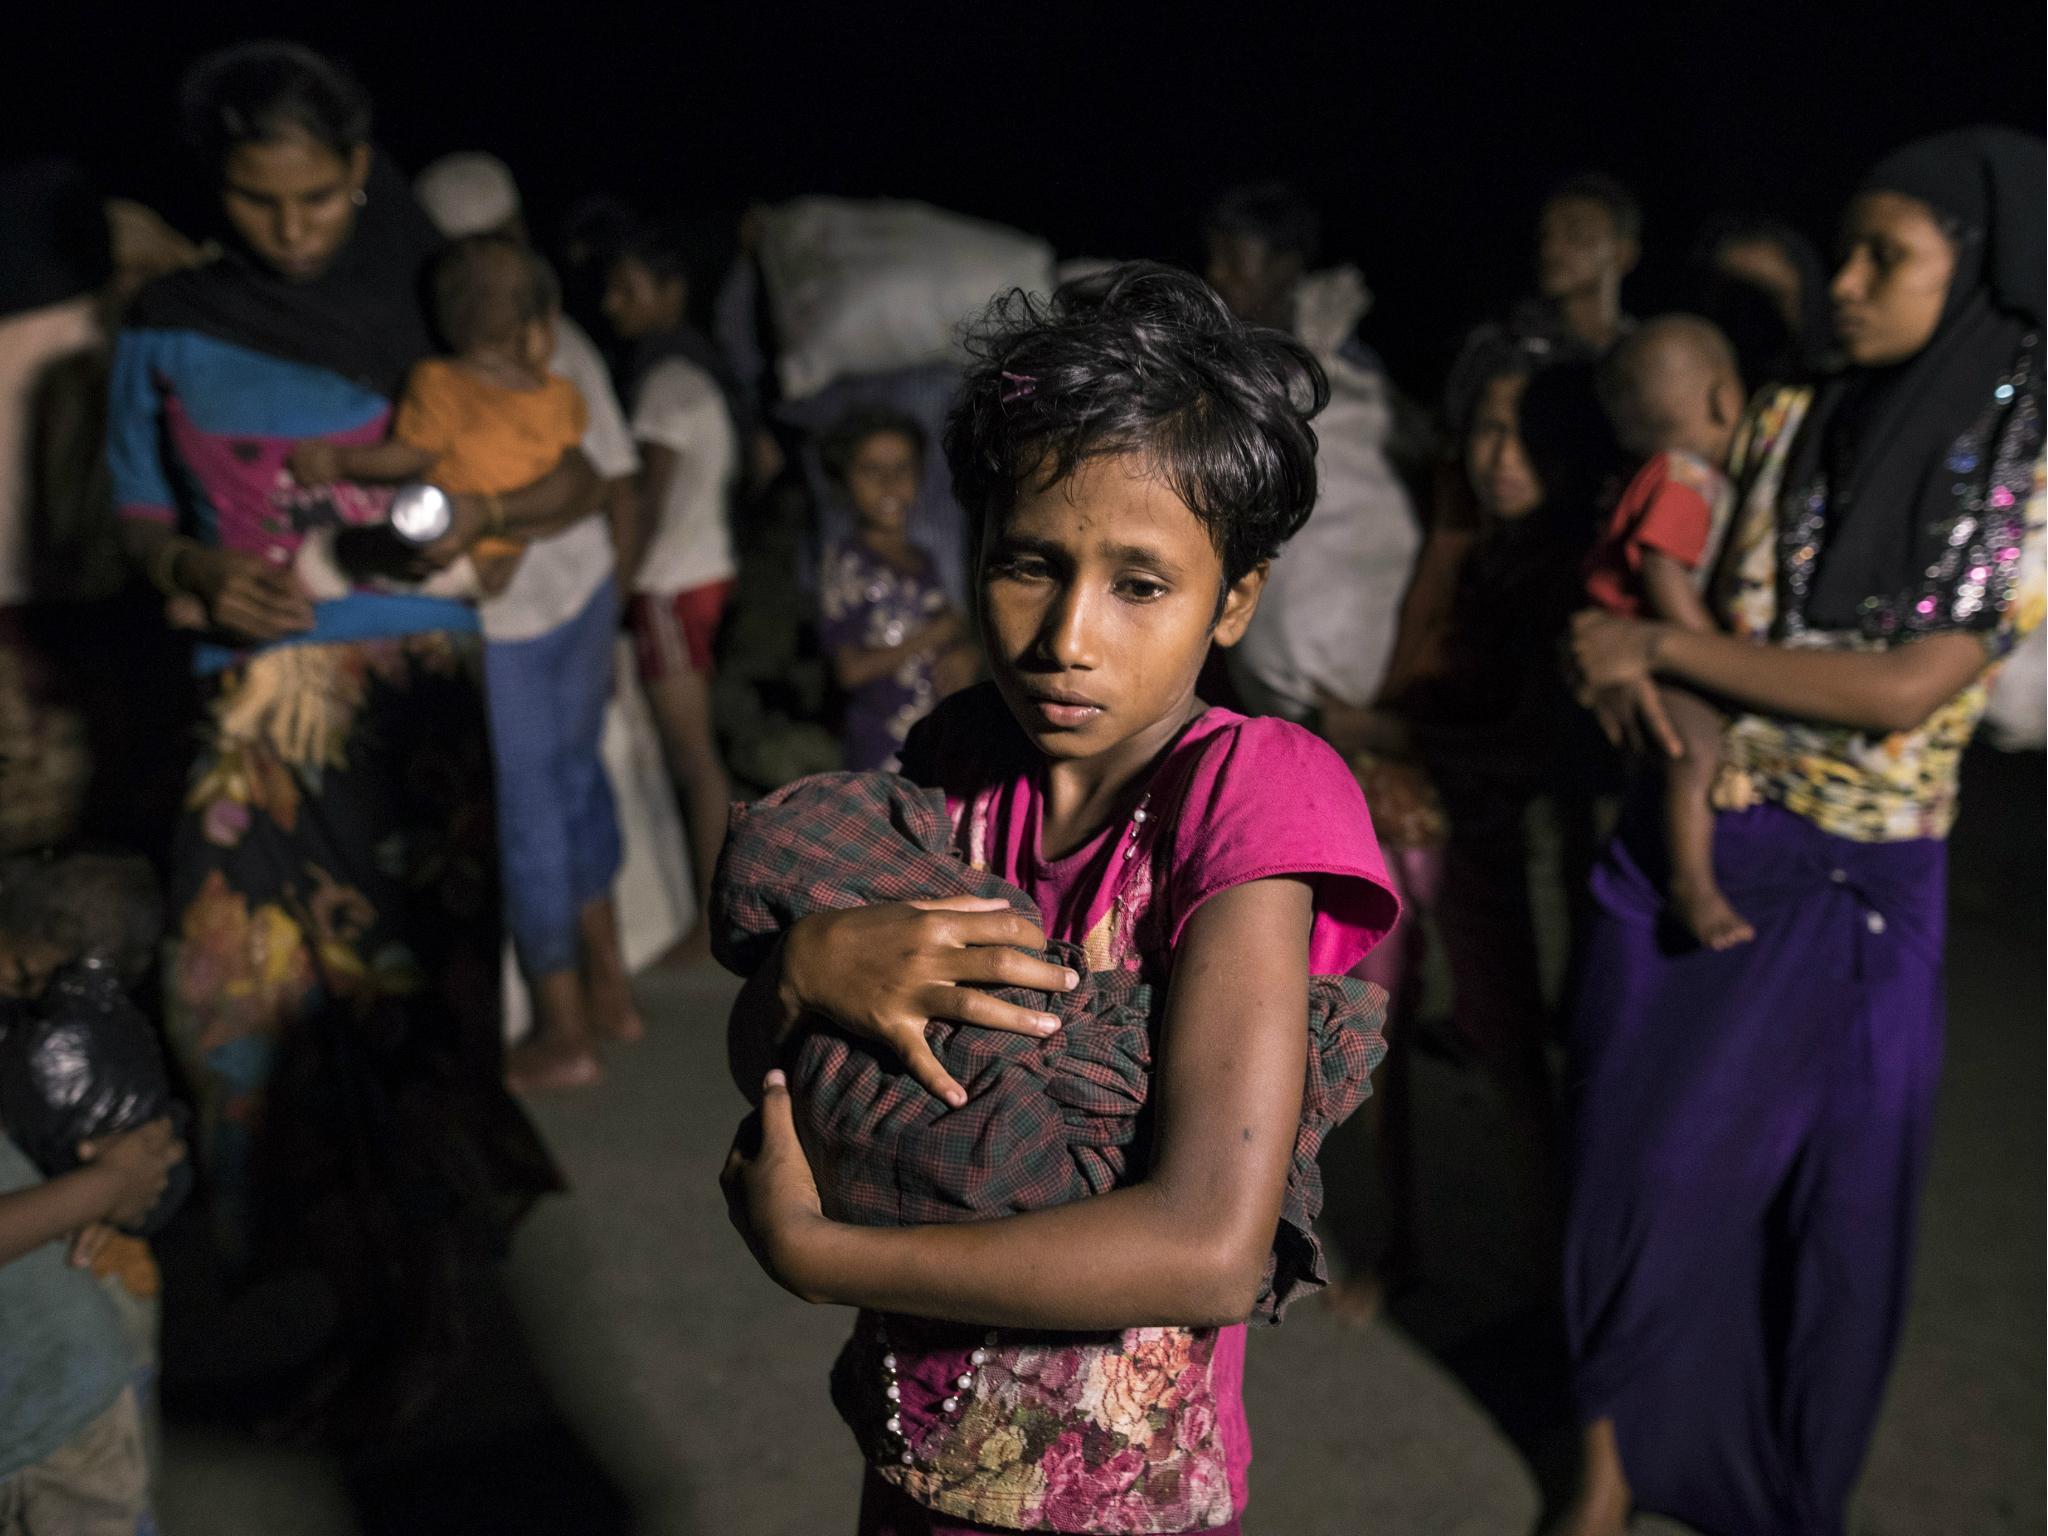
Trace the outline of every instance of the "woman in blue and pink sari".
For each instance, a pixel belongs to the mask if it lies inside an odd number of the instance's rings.
[[[462,1331],[464,1254],[499,1252],[519,1214],[560,1179],[502,1082],[497,859],[477,615],[466,604],[411,592],[359,590],[316,603],[292,570],[302,540],[325,526],[376,533],[390,493],[352,484],[298,486],[285,463],[299,439],[380,440],[405,370],[429,349],[414,284],[437,239],[403,181],[371,153],[368,100],[326,59],[287,44],[250,44],[201,61],[183,87],[188,130],[219,190],[224,253],[143,289],[128,312],[112,361],[107,452],[126,544],[181,622],[196,628],[206,716],[170,863],[175,950],[166,970],[166,1028],[198,1100],[200,1160],[224,1260],[237,1279],[282,1264],[313,1267],[331,1290],[338,1319],[298,1406],[299,1427],[370,1434],[419,1407],[436,1388]],[[577,459],[489,511],[498,525],[534,533],[596,489],[591,470]],[[456,498],[455,529],[431,554],[449,559],[484,526],[475,498]]]
[[[1708,1532],[1839,1534],[1905,1313],[1915,1214],[1941,1057],[1946,836],[1955,817],[1958,762],[1983,711],[1990,671],[2043,616],[2043,151],[2038,138],[1981,128],[1916,142],[1880,163],[1848,206],[1832,298],[1848,369],[1822,386],[1759,396],[1732,466],[1743,498],[1718,594],[1731,633],[1695,633],[1603,615],[1580,615],[1575,648],[1585,696],[1614,735],[1679,749],[1654,703],[1653,677],[1700,689],[1730,706],[1716,789],[1715,867],[1757,937],[1720,953],[1683,938],[1669,921],[1652,802],[1639,801],[1593,884],[1598,907],[1569,1043],[1576,1129],[1564,1282],[1584,1440],[1584,1482],[1556,1530],[1575,1536],[1619,1536],[1632,1505],[1676,1516]]]

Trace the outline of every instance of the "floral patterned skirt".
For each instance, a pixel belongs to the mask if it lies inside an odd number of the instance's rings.
[[[432,632],[346,643],[272,647],[217,677],[172,858],[173,950],[167,970],[167,1030],[198,1102],[201,1168],[226,1260],[242,1272],[310,1264],[326,1275],[342,1317],[336,1348],[360,1350],[365,1339],[442,1351],[459,1332],[464,1258],[499,1254],[533,1199],[562,1185],[546,1149],[502,1083],[499,989],[500,921],[490,752],[481,687],[481,647],[473,635]]]

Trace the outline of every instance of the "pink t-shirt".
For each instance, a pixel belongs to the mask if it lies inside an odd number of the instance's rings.
[[[1392,929],[1400,909],[1355,775],[1324,741],[1294,723],[1211,707],[1191,722],[1132,801],[1131,811],[1058,860],[1042,858],[1039,842],[1045,799],[1045,760],[1032,748],[992,686],[985,685],[951,698],[913,731],[903,753],[903,772],[915,782],[945,790],[961,855],[1018,886],[1039,905],[1049,939],[1082,945],[1094,969],[1138,968],[1163,981],[1186,922],[1205,900],[1237,885],[1281,875],[1308,878],[1313,888],[1308,967],[1310,975],[1345,974]],[[1219,1331],[1214,1375],[1219,1423],[1236,1507],[1244,1509],[1252,1445],[1242,1397],[1246,1329],[1241,1323]],[[974,1529],[933,1516],[932,1533]]]

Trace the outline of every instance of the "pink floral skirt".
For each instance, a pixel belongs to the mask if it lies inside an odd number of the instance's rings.
[[[1088,1336],[992,1331],[863,1312],[833,1371],[833,1400],[859,1441],[878,1490],[864,1498],[862,1530],[934,1533],[1003,1530],[1166,1536],[1236,1529],[1251,1448],[1242,1410],[1243,1329],[1145,1328]]]

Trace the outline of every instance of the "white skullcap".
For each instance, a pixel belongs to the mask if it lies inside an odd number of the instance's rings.
[[[467,152],[445,155],[422,170],[414,181],[414,193],[427,215],[445,237],[455,239],[498,229],[521,211],[520,197],[509,169],[495,157],[483,153]]]

